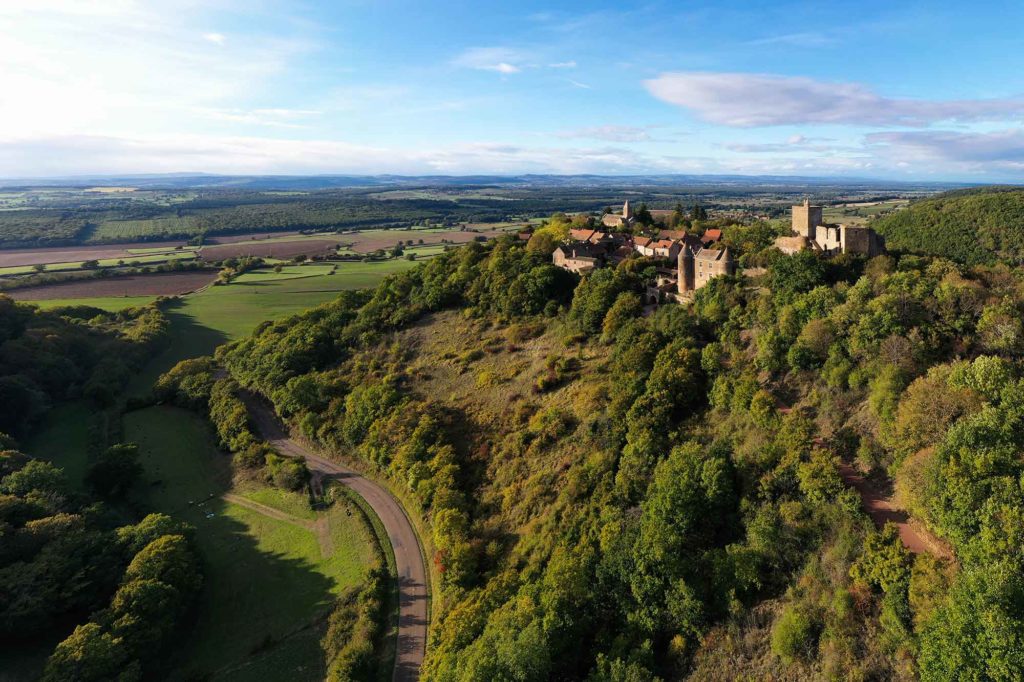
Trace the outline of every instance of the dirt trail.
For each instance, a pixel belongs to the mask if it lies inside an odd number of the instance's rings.
[[[897,527],[901,540],[907,549],[915,554],[926,553],[949,558],[950,553],[947,547],[937,538],[912,520],[908,513],[900,509],[895,505],[891,491],[867,479],[851,465],[845,462],[839,462],[839,473],[845,483],[856,490],[861,495],[862,505],[869,516],[880,529],[889,521]]]
[[[264,438],[282,454],[305,459],[307,465],[313,472],[338,481],[362,497],[379,517],[393,546],[399,587],[399,618],[395,666],[392,678],[394,682],[411,682],[419,679],[419,672],[424,659],[428,624],[426,568],[418,538],[408,517],[398,501],[382,486],[346,466],[315,454],[306,446],[290,437],[270,409],[259,399],[247,395],[246,400],[250,413]]]

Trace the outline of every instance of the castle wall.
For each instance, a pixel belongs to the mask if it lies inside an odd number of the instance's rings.
[[[870,257],[876,256],[883,252],[884,248],[880,239],[873,229],[867,227],[853,226],[846,226],[842,232],[842,249],[844,253],[860,254]]]

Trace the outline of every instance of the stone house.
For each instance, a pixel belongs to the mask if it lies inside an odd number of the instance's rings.
[[[603,267],[606,261],[607,249],[602,245],[585,242],[577,242],[557,247],[552,255],[552,263],[557,267],[576,273],[581,273]]]

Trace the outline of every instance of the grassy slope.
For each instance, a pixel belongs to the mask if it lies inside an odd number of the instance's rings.
[[[125,421],[126,439],[140,443],[150,506],[191,522],[197,529],[197,539],[205,563],[206,581],[196,620],[175,656],[173,680],[218,672],[216,679],[249,680],[269,679],[312,680],[323,678],[323,663],[318,644],[319,630],[312,625],[342,589],[358,583],[377,554],[368,528],[343,504],[328,511],[334,553],[323,558],[314,532],[220,499],[229,486],[225,456],[213,448],[209,428],[198,416],[173,408],[159,407],[127,414]],[[301,496],[256,486],[244,489],[245,496],[302,518],[311,518]]]
[[[885,236],[888,248],[940,256],[971,265],[989,263],[999,258],[1019,264],[1024,257],[1024,189],[985,188],[980,190],[970,190],[951,192],[913,203],[905,210],[880,218],[872,223],[872,227]]]

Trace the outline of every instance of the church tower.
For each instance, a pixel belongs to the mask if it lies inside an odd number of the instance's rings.
[[[624,203],[622,211],[622,216],[625,221],[630,221],[634,217],[628,199]]]
[[[684,245],[677,258],[677,288],[679,293],[684,293],[694,291],[695,287],[694,270],[694,253],[689,245]]]

